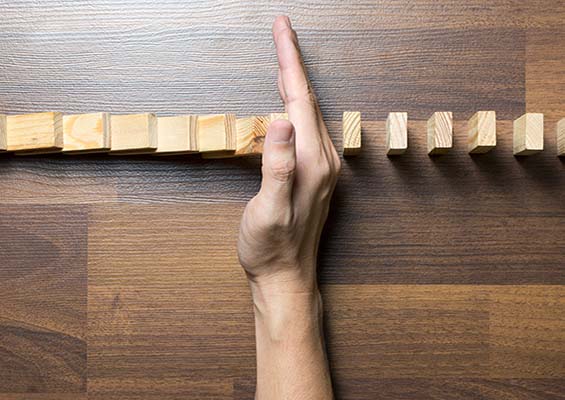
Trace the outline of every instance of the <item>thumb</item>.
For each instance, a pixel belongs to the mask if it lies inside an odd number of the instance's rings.
[[[296,168],[295,135],[295,130],[293,124],[286,120],[276,120],[271,123],[268,129],[264,144],[262,173],[263,177],[260,194],[266,197],[276,205],[284,206],[289,204],[292,199],[292,194]]]

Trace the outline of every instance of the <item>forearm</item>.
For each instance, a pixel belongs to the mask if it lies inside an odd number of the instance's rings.
[[[317,289],[303,293],[271,293],[267,295],[256,288],[252,288],[254,298],[257,348],[257,387],[256,398],[260,400],[267,399],[316,399],[325,400],[333,398],[332,394],[331,381],[325,350],[322,321],[322,301]]]

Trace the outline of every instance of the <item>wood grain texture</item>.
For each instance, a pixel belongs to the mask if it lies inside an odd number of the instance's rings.
[[[492,150],[496,145],[496,111],[478,111],[469,121],[469,129],[468,148],[470,154],[483,154]]]
[[[408,147],[408,114],[404,112],[389,113],[386,122],[386,151],[387,155],[400,155],[405,153]]]
[[[514,144],[514,155],[521,156],[526,156],[538,153],[544,149],[544,115],[539,113],[527,113],[514,121],[514,132],[513,136]]]
[[[7,130],[8,150],[11,151],[21,152],[21,154],[40,154],[60,151],[63,146],[62,114],[58,112],[43,112],[34,114],[12,115],[7,117]]]
[[[110,115],[107,113],[92,113],[94,114],[63,115],[63,131],[64,143],[63,152],[68,153],[81,153],[104,152],[109,151],[111,146]]]
[[[229,155],[233,154],[237,147],[237,136],[236,119],[234,114],[220,114],[216,115],[211,115],[199,116],[198,121],[198,132],[199,150],[203,153],[214,153],[220,155],[224,154]]]
[[[361,112],[344,112],[343,115],[342,125],[343,135],[343,156],[351,156],[358,155],[361,151],[362,144],[361,131]]]
[[[564,118],[559,121],[557,125],[556,132],[557,150],[558,156],[565,156],[565,118]]]
[[[453,116],[451,112],[435,112],[429,120],[428,119],[427,131],[428,155],[438,155],[445,154],[453,147]]]
[[[198,152],[198,133],[197,128],[198,120],[198,116],[174,116],[170,117],[157,117],[158,131],[158,147],[155,154],[188,154]]]
[[[152,113],[146,113],[142,114],[118,115],[111,115],[111,153],[118,154],[133,154],[154,153],[158,146],[157,117]]]
[[[0,114],[0,151],[6,151],[7,149],[7,120],[6,115],[2,114]]]
[[[319,270],[337,399],[478,399],[563,400],[563,287],[565,283],[565,172],[553,137],[565,109],[564,5],[551,0],[390,1],[334,0],[282,2],[265,1],[155,1],[77,0],[13,1],[0,3],[0,113],[14,115],[52,109],[75,115],[100,110],[116,113],[156,113],[161,116],[231,112],[242,116],[265,115],[282,108],[276,83],[276,63],[269,24],[277,13],[289,13],[300,38],[306,66],[336,147],[342,148],[342,110],[360,110],[363,115],[363,154],[345,160],[320,249]],[[259,157],[207,160],[196,157],[113,157],[108,155],[12,157],[0,153],[0,327],[0,400],[94,399],[98,400],[254,399],[254,329],[248,288],[234,253],[242,207],[260,189],[261,163]],[[547,133],[545,151],[533,157],[513,158],[513,121],[526,112],[544,112]],[[468,119],[478,110],[496,110],[499,118],[497,148],[477,158],[468,155]],[[453,150],[440,158],[427,157],[427,117],[441,108],[454,111]],[[402,157],[386,158],[386,116],[395,109],[409,112],[410,146]]]

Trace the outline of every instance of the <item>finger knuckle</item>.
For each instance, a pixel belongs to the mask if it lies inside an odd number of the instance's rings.
[[[296,164],[294,160],[289,160],[286,159],[282,160],[277,160],[270,166],[270,170],[272,175],[276,180],[280,182],[285,183],[291,180],[294,176],[296,168]]]

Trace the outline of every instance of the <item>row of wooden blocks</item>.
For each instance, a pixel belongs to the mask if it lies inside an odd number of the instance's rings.
[[[115,154],[151,154],[162,155],[200,153],[207,158],[238,157],[262,153],[264,139],[270,122],[277,119],[288,119],[287,114],[275,113],[268,116],[237,118],[232,114],[197,116],[192,115],[165,117],[157,117],[153,114],[115,115],[104,113],[66,115],[56,112],[6,116],[0,114],[0,151],[9,151],[21,155],[61,152],[72,154],[81,153],[107,152]],[[533,155],[543,150],[544,114],[528,113],[514,121],[514,155]],[[485,153],[496,147],[496,113],[492,111],[479,111],[469,121],[469,153]],[[453,145],[453,118],[451,112],[435,112],[428,122],[427,142],[428,154],[435,155],[445,154]],[[401,155],[408,149],[408,115],[404,112],[389,113],[386,123],[386,150],[388,155]],[[361,146],[361,112],[345,112],[343,116],[343,152],[345,156],[360,154]],[[559,156],[565,156],[565,118],[557,124],[557,144]]]
[[[517,156],[527,156],[543,151],[544,145],[544,115],[537,113],[527,113],[514,121],[513,140],[513,153]],[[469,120],[468,133],[468,151],[472,154],[479,154],[486,153],[496,147],[496,111],[479,111]],[[453,147],[453,117],[451,112],[435,112],[427,122],[427,149],[430,156],[445,154]],[[408,116],[406,112],[389,113],[386,123],[386,149],[387,155],[400,155],[407,151],[408,145]],[[361,149],[361,114],[357,112],[345,112],[343,120],[344,155],[357,155]],[[558,156],[565,156],[565,118],[557,123],[557,140]]]

